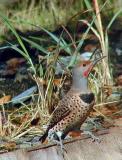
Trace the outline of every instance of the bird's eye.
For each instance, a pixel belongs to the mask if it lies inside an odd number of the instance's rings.
[[[87,66],[85,65],[87,64],[83,64],[83,67]]]

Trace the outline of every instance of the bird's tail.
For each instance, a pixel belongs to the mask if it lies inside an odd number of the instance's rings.
[[[48,131],[47,131],[40,137],[39,142],[40,140],[43,144],[46,139],[48,135]]]

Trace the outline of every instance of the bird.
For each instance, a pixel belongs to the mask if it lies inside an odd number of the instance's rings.
[[[93,92],[89,89],[88,84],[88,77],[90,73],[96,64],[104,58],[105,57],[99,57],[98,59],[90,60],[83,58],[85,57],[81,55],[81,56],[75,65],[72,69],[72,83],[71,87],[67,93],[59,102],[55,109],[51,115],[49,122],[47,125],[47,128],[43,135],[41,136],[39,140],[43,143],[46,139],[47,137],[49,141],[53,140],[51,141],[57,142],[57,144],[60,144],[62,150],[63,146],[63,141],[70,131],[72,131],[76,128],[80,128],[81,126],[90,114],[90,113],[92,110],[95,103],[95,97]]]

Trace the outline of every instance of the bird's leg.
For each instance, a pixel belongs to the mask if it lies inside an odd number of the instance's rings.
[[[62,136],[62,132],[58,131],[60,132],[57,132],[57,136],[59,141],[58,141],[61,148],[62,154],[64,150],[66,152],[67,152],[63,144]]]
[[[59,137],[59,142],[61,149],[62,154],[64,154],[65,149],[63,145],[63,142],[60,135]]]
[[[67,153],[66,149],[64,147],[62,137],[61,139],[62,134],[59,130],[58,132],[54,132],[53,135],[53,142],[55,142],[59,147],[60,145],[61,153],[64,157],[64,151]]]
[[[64,151],[67,153],[66,149],[64,147],[63,142],[60,136],[57,138],[60,140],[53,140],[60,148],[61,154],[63,157],[64,159]],[[59,154],[59,151],[57,149],[57,154]]]
[[[99,138],[94,135],[91,131],[85,131],[87,130],[83,131],[84,132],[80,134],[85,134],[91,137],[92,138],[92,142],[96,142],[100,143],[101,142]]]

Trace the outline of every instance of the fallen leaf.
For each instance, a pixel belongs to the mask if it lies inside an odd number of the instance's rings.
[[[58,86],[59,85],[61,84],[62,79],[54,79],[53,81],[54,85]]]
[[[113,107],[105,106],[107,107],[102,107],[100,110],[101,113],[102,111],[102,114],[109,116],[113,115],[112,114],[117,112],[118,110],[119,109],[115,106],[111,106]]]
[[[13,59],[9,59],[6,63],[8,68],[16,68],[20,65],[25,62],[25,59],[23,58],[11,58]]]
[[[11,100],[11,96],[10,95],[6,95],[8,96],[5,96],[1,98],[0,99],[0,105],[2,105],[10,101]]]
[[[10,151],[16,148],[16,143],[12,141],[10,142],[8,142],[4,144],[4,147],[5,149]]]

